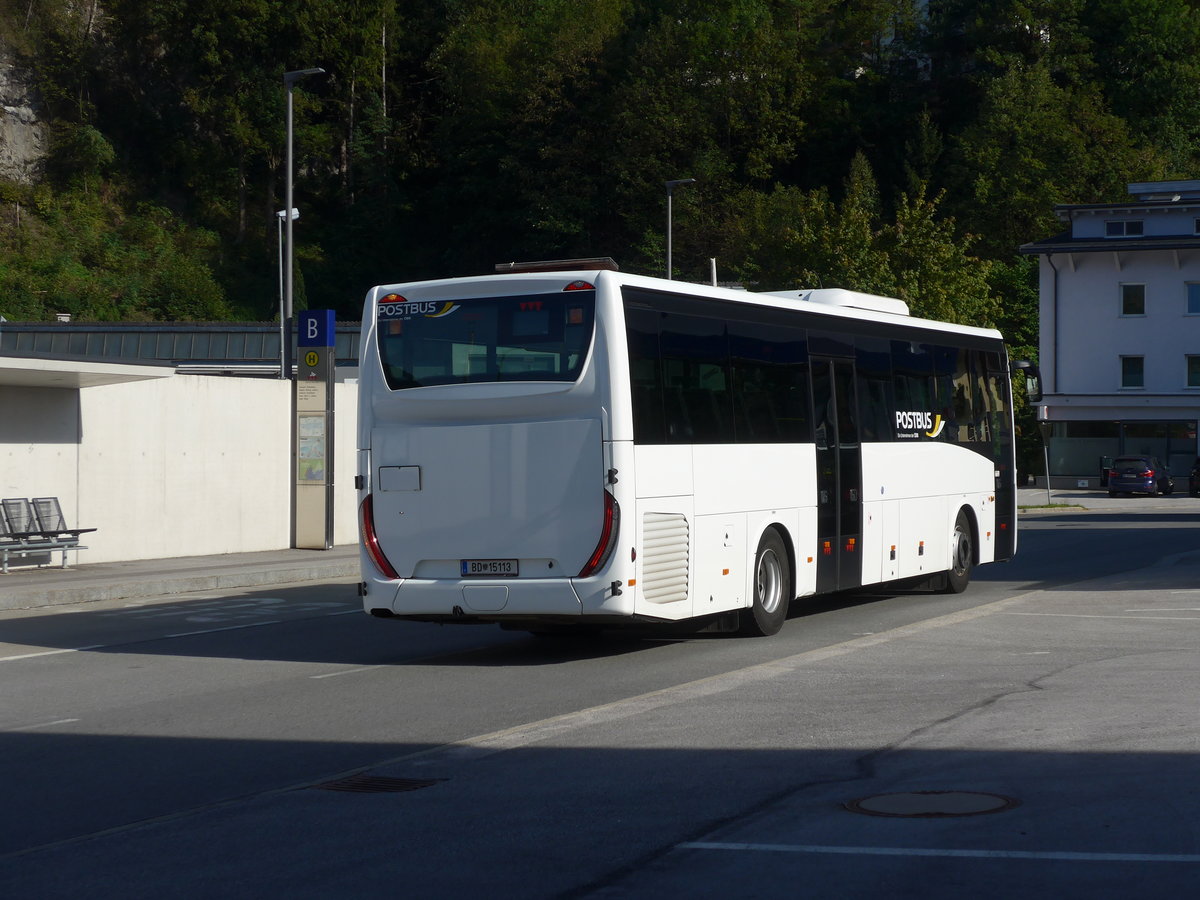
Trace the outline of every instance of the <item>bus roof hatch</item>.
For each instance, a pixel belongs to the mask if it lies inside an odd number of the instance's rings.
[[[502,263],[495,264],[495,273],[500,274],[540,272],[581,271],[601,270],[619,271],[619,265],[610,257]]]
[[[911,315],[909,309],[904,301],[897,299],[842,289],[834,288],[771,292],[765,294],[770,296],[840,307],[846,307],[905,316]]]

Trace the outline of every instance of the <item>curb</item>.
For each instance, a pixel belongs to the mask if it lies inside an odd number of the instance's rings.
[[[140,599],[148,597],[203,591],[321,581],[359,576],[359,560],[355,559],[332,561],[310,566],[279,565],[173,576],[149,576],[139,579],[106,579],[76,586],[49,585],[44,588],[26,585],[0,596],[0,610],[14,610],[111,600]]]

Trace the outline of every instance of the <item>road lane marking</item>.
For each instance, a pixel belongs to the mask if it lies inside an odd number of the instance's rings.
[[[1200,607],[1192,608],[1159,608],[1147,607],[1128,610],[1125,610],[1126,613],[1155,612],[1200,612]]]
[[[364,672],[384,667],[381,665],[376,665],[361,667],[329,673],[309,676],[312,679],[317,680]]]
[[[1036,617],[1078,618],[1091,619],[1140,619],[1156,621],[1200,621],[1200,616],[1182,617],[1156,616],[1145,616],[1117,614],[1066,614],[1050,613],[1018,612],[1009,615]]]
[[[48,650],[4,657],[0,657],[0,662],[14,661],[52,655],[80,652],[103,648],[109,645],[91,645],[82,647]]]
[[[96,612],[97,617],[127,621],[182,620],[199,623],[241,622],[261,615],[278,614],[282,609],[296,615],[310,613],[315,617],[330,609],[338,610],[330,616],[362,611],[361,605],[355,603],[351,610],[346,610],[346,601],[306,601],[267,597],[248,598],[210,599],[202,601],[191,600],[162,607],[160,599],[150,603]]]
[[[310,619],[358,614],[363,615],[360,607],[351,610],[347,610],[315,616],[299,616],[282,620],[267,620],[224,627],[143,637],[107,644],[90,645],[78,647],[47,650],[15,655],[0,657],[0,663],[54,655],[106,649],[173,638],[177,638],[208,634],[217,632],[235,630]]]
[[[1109,862],[1200,863],[1200,854],[1169,854],[996,850],[835,846],[721,842],[686,842],[676,845],[676,849],[694,850],[744,851],[788,853],[955,858],[1017,859],[1030,860]]]
[[[207,629],[176,633],[166,634],[163,638],[177,638],[194,636],[252,628],[275,624],[280,624],[283,620],[268,620],[264,621]]]
[[[81,720],[77,718],[66,718],[56,720],[28,725],[2,729],[7,732],[21,732],[53,727],[59,725],[76,723]]]

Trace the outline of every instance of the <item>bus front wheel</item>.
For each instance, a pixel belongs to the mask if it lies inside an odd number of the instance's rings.
[[[973,534],[969,518],[965,510],[960,510],[957,516],[951,541],[951,566],[947,573],[945,593],[961,593],[968,586],[974,563]]]
[[[753,636],[771,636],[781,629],[787,614],[791,593],[791,581],[789,559],[785,546],[777,531],[772,528],[764,532],[756,553],[752,586],[753,595],[751,608],[741,610],[739,631],[743,634]]]

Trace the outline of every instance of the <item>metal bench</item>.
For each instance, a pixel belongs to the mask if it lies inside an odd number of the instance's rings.
[[[49,556],[55,552],[62,553],[62,567],[67,568],[67,551],[88,549],[80,543],[80,535],[97,530],[93,528],[67,528],[57,497],[30,499],[24,498],[7,498],[0,501],[0,571],[8,575],[10,557],[24,557],[44,554]]]
[[[81,534],[93,532],[97,528],[68,528],[57,497],[45,497],[43,498],[34,498],[31,502],[40,533],[45,536],[69,539],[73,538],[77,539]]]

